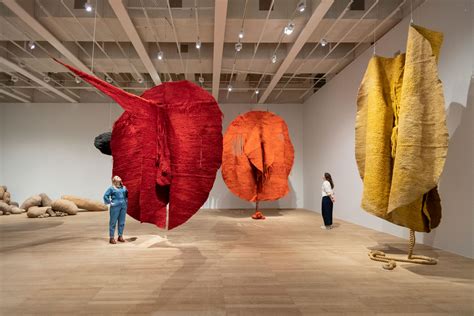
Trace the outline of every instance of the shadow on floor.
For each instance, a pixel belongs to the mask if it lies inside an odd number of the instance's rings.
[[[215,213],[218,217],[219,216],[230,218],[249,218],[255,213],[255,209],[227,209],[225,210],[216,210]],[[267,217],[277,217],[284,216],[286,211],[290,211],[294,209],[260,209],[260,210],[266,218]]]
[[[22,222],[5,223],[0,226],[0,229],[2,233],[22,232],[33,231],[52,228],[62,225],[65,221],[48,221],[44,219],[29,219],[28,221]]]
[[[0,253],[4,253],[32,247],[41,246],[45,246],[58,243],[62,243],[62,242],[70,240],[77,239],[77,237],[54,237],[52,238],[42,239],[37,241],[26,243],[15,245],[0,248]]]

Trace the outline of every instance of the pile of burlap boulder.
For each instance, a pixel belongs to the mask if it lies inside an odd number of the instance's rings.
[[[18,203],[13,201],[11,201],[11,196],[10,192],[8,192],[7,186],[1,185],[0,188],[0,215],[20,214],[25,212],[25,210],[20,208]]]
[[[53,200],[45,193],[34,195],[28,198],[19,206],[19,204],[11,201],[11,195],[6,186],[0,186],[0,215],[5,215],[26,213],[29,218],[39,218],[75,215],[81,211],[107,211],[108,209],[107,205],[99,201],[93,200],[72,195],[65,195],[61,196],[61,199]]]
[[[108,209],[106,205],[98,201],[88,199],[70,195],[64,195],[59,199],[52,201],[46,194],[43,193],[29,198],[22,204],[27,210],[27,216],[31,218],[39,218],[59,216],[75,215],[80,211],[105,211]]]

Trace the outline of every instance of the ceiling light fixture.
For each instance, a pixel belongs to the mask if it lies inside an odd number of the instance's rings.
[[[84,5],[85,10],[88,12],[92,12],[93,8],[90,2],[88,0]]]
[[[239,52],[241,51],[243,46],[241,42],[239,42],[235,44],[235,49],[238,53]]]
[[[228,91],[231,92],[233,88],[232,85],[229,84],[228,87]]]
[[[47,83],[48,83],[52,80],[51,79],[49,76],[45,76],[44,78],[43,76],[43,80]]]
[[[259,90],[257,88],[255,91],[256,96],[257,95],[259,94]]]
[[[199,37],[198,38],[196,42],[196,49],[200,49],[201,47],[201,41]]]
[[[204,79],[201,75],[198,80],[199,82],[199,83],[203,84],[204,83]]]
[[[327,40],[323,38],[324,39],[321,39],[320,43],[322,47],[324,47],[328,44]]]
[[[32,50],[36,48],[36,45],[34,41],[29,41],[28,43],[28,47],[31,51]]]
[[[18,82],[19,78],[18,76],[14,75],[11,76],[11,81],[15,83],[16,82]]]
[[[111,77],[107,76],[106,78],[106,82],[111,83],[113,82],[113,79]]]
[[[291,35],[293,33],[295,25],[295,24],[291,22],[286,26],[285,26],[284,30],[284,34],[287,35]]]
[[[139,82],[141,85],[144,81],[144,79],[140,77],[137,79],[138,84]]]
[[[298,3],[297,8],[297,10],[300,12],[304,12],[306,9],[306,0],[302,0]]]
[[[159,51],[157,55],[158,60],[162,60],[164,56],[163,52],[161,51]]]
[[[25,68],[26,66],[25,62],[21,61],[17,64],[22,68]]]
[[[243,39],[244,37],[244,33],[243,28],[239,33],[238,35],[239,39]]]
[[[80,84],[82,80],[80,77],[76,76],[75,78],[75,82],[76,84]]]
[[[277,62],[277,58],[276,54],[274,54],[271,59],[271,60],[273,64]]]

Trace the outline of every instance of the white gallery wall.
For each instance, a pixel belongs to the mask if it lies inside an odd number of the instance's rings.
[[[419,234],[417,241],[469,257],[474,257],[473,236],[474,229],[473,170],[474,157],[473,152],[473,106],[473,89],[472,76],[474,67],[473,30],[473,0],[428,0],[414,12],[414,22],[419,25],[443,32],[444,40],[439,65],[439,73],[444,86],[450,142],[445,169],[440,181],[439,187],[443,208],[443,217],[440,226],[429,234]],[[304,184],[305,208],[320,212],[320,192],[322,174],[326,171],[331,173],[335,182],[337,201],[335,205],[335,217],[391,234],[404,237],[408,237],[408,230],[380,219],[367,213],[360,208],[362,185],[358,172],[354,155],[354,130],[356,111],[356,99],[358,88],[374,50],[370,48],[320,90],[304,104]],[[405,51],[406,40],[409,21],[409,16],[376,43],[376,54],[391,57],[398,51]]]
[[[53,198],[58,198],[63,194],[72,194],[91,198],[100,199],[104,191],[110,184],[112,161],[111,157],[101,154],[93,145],[95,136],[110,129],[113,123],[123,111],[114,103],[81,104],[59,103],[45,104],[16,104],[0,104],[0,184],[7,185],[12,194],[13,200],[20,202],[31,195],[45,192]],[[269,105],[268,109],[283,117],[288,124],[295,150],[295,162],[290,178],[292,190],[284,199],[270,203],[262,203],[262,207],[278,207],[282,208],[303,207],[303,196],[302,109],[301,105]],[[253,208],[252,204],[235,197],[226,187],[219,170],[213,190],[203,208]],[[220,106],[224,114],[223,132],[235,117],[253,109],[268,110],[266,105],[262,107],[238,104],[225,104]]]

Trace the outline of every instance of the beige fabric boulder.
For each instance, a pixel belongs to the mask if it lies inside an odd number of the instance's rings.
[[[5,192],[3,196],[3,201],[8,204],[10,204],[11,200],[11,196],[10,192]]]
[[[41,198],[41,206],[51,206],[53,201],[51,199],[46,193],[40,193],[39,195]]]
[[[25,212],[25,210],[23,209],[18,208],[20,207],[15,206],[11,206],[10,212],[13,214],[20,214]]]
[[[90,211],[106,211],[108,210],[107,205],[99,201],[93,200],[72,195],[64,195],[60,198],[71,201],[79,208],[84,209]]]
[[[28,199],[24,201],[20,207],[22,209],[29,210],[30,207],[35,206],[41,206],[41,200],[42,202],[41,196],[37,195],[35,195],[28,198]]]
[[[78,207],[71,201],[63,199],[57,199],[59,200],[55,200],[52,204],[52,209],[56,212],[63,212],[68,214],[69,215],[73,215],[77,214],[78,210]]]
[[[45,207],[33,206],[29,208],[27,212],[27,216],[30,218],[44,217],[44,214],[52,207]]]
[[[0,201],[0,211],[4,212],[2,213],[11,212],[11,206],[4,202],[5,201]]]
[[[3,200],[4,192],[5,194],[5,188],[4,190],[3,186],[0,186],[0,200]]]
[[[9,205],[6,203],[2,201],[0,201],[0,211],[6,212],[10,212],[10,205]]]

